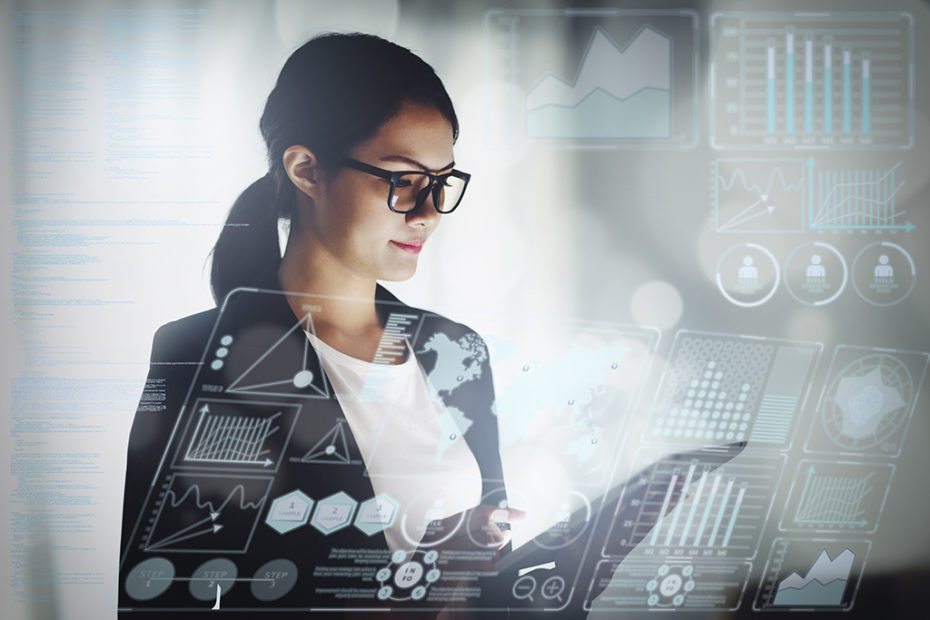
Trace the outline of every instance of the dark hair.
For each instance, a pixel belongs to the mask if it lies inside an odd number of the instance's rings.
[[[459,128],[451,99],[433,68],[410,50],[374,35],[359,33],[325,33],[304,43],[287,59],[265,104],[259,125],[267,150],[269,171],[245,189],[235,201],[212,252],[211,285],[213,296],[218,305],[235,287],[253,285],[260,274],[270,268],[277,269],[281,259],[278,238],[278,219],[291,219],[296,203],[296,189],[284,170],[282,158],[285,149],[294,144],[305,145],[317,156],[324,171],[331,168],[336,159],[370,137],[395,114],[406,100],[433,106],[450,121],[455,142]]]

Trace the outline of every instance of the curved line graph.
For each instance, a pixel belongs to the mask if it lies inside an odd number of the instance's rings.
[[[272,478],[235,477],[200,475],[195,476],[177,475],[172,478],[157,507],[145,550],[150,551],[169,549],[180,552],[244,552],[247,548],[261,511],[266,502]]]

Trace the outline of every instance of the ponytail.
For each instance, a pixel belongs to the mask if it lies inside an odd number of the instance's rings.
[[[277,269],[281,260],[278,236],[279,199],[274,174],[270,172],[249,185],[238,197],[231,208],[223,228],[212,251],[211,286],[213,297],[217,304],[221,304],[229,292],[237,287],[252,285],[266,269]]]
[[[224,227],[212,251],[211,288],[217,305],[236,287],[256,285],[260,276],[270,269],[277,270],[281,260],[278,238],[278,222],[281,218],[292,220],[295,214],[297,189],[284,170],[283,154],[290,145],[304,145],[315,153],[323,170],[327,169],[354,146],[368,139],[409,100],[434,106],[450,121],[454,143],[458,135],[459,125],[450,97],[432,67],[408,49],[374,35],[359,33],[324,33],[307,41],[291,54],[282,68],[275,85],[268,97],[258,126],[266,147],[269,173],[246,188],[233,204]]]

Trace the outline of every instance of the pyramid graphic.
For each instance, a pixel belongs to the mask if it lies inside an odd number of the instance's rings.
[[[227,388],[225,392],[269,395],[276,396],[296,396],[306,398],[330,398],[329,384],[322,370],[322,363],[318,353],[311,347],[309,341],[301,331],[305,329],[313,333],[312,318],[308,313],[304,318],[297,322],[260,356],[237,378]],[[280,362],[275,360],[274,354],[279,348],[283,350],[282,344],[287,342],[295,332],[300,332],[303,347],[300,368],[280,368]],[[307,367],[312,350],[320,372],[318,377]]]
[[[323,436],[302,458],[298,459],[301,463],[353,464],[353,462],[350,455],[344,422],[340,421]]]

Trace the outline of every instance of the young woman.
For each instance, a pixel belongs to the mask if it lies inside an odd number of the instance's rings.
[[[432,68],[409,50],[372,35],[332,33],[309,40],[286,60],[259,122],[270,170],[238,196],[213,252],[211,285],[218,307],[163,325],[155,334],[149,378],[131,430],[124,503],[119,602],[122,614],[135,610],[268,609],[355,609],[427,602],[430,588],[457,586],[441,575],[455,568],[478,568],[509,542],[506,524],[522,516],[507,504],[502,477],[490,366],[482,339],[466,326],[403,304],[377,282],[410,279],[437,226],[459,206],[470,177],[456,168],[453,151],[459,128],[452,102]],[[422,326],[417,340],[402,331],[401,346],[386,346],[397,333],[397,319]],[[286,250],[279,252],[278,223],[289,222]],[[279,372],[289,380],[252,380],[250,374]],[[370,382],[376,356],[382,382]]]

